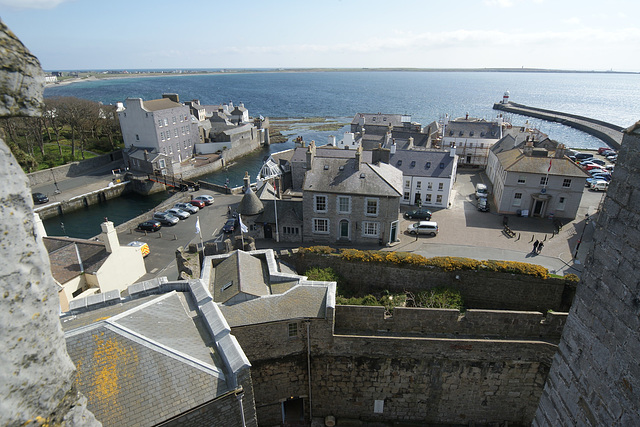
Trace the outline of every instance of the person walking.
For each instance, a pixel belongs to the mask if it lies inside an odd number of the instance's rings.
[[[538,252],[538,248],[541,243],[537,240],[536,240],[533,245],[533,253],[537,253]]]
[[[543,248],[544,245],[543,242],[540,242],[537,249],[537,253],[539,254]]]

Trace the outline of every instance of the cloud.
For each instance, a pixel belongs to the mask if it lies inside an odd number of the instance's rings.
[[[565,19],[561,22],[571,25],[576,24],[582,23],[581,22],[580,18],[576,17],[572,17],[570,18]]]
[[[63,3],[71,0],[0,0],[0,6],[9,7],[15,9],[52,9]]]

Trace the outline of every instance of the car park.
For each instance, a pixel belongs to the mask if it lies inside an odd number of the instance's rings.
[[[195,200],[199,200],[206,204],[204,205],[209,205],[213,204],[214,200],[213,196],[207,195],[201,195],[194,198]]]
[[[178,223],[179,222],[179,218],[165,212],[157,212],[153,214],[153,219],[159,221],[164,225],[174,225]]]
[[[200,200],[193,199],[188,203],[201,209],[205,207],[205,203],[204,202]]]
[[[421,221],[416,223],[409,225],[407,230],[409,234],[427,234],[432,236],[436,236],[438,232],[438,226],[437,222],[427,221]]]
[[[182,220],[187,219],[190,215],[190,213],[181,209],[177,208],[171,208],[165,212],[169,214],[177,217]]]
[[[229,218],[226,222],[222,228],[223,233],[232,233],[238,228],[239,224],[239,222],[237,218]]]
[[[405,211],[404,217],[410,219],[417,219],[430,220],[432,216],[432,212],[427,209],[421,208],[419,209],[406,212]]]
[[[477,202],[477,209],[482,212],[489,212],[490,210],[489,204],[487,199],[485,198],[479,198]]]
[[[595,156],[591,153],[579,152],[575,154],[575,156],[577,160],[583,160],[591,158],[592,158]]]
[[[34,192],[36,193],[32,193],[33,202],[36,204],[42,204],[47,203],[49,202],[49,198],[44,194],[39,192]]]
[[[138,241],[133,241],[129,243],[128,242],[127,246],[138,247],[140,247],[143,258],[144,257],[148,256],[150,254],[150,250],[148,244],[144,242]]]
[[[188,203],[178,203],[173,206],[176,208],[181,209],[190,213],[193,214],[197,213],[199,211],[199,207],[192,205],[194,204]]]
[[[139,224],[138,227],[139,230],[147,231],[151,231],[154,232],[160,229],[161,229],[162,226],[160,222],[156,220],[148,220],[150,221],[145,221]]]
[[[479,184],[476,184],[476,192],[475,194],[476,198],[480,198],[482,197],[486,198],[488,194],[488,190],[486,185],[481,183],[477,183]]]

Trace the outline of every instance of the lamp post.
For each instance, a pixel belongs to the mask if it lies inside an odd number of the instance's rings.
[[[589,222],[589,213],[585,214],[585,221],[583,229],[580,237],[577,243],[577,245],[575,251],[574,259],[578,260],[577,259],[578,255],[578,251],[582,240],[584,235],[584,233]]]

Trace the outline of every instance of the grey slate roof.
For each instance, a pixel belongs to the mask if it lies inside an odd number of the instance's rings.
[[[402,126],[403,124],[402,120],[403,115],[397,114],[385,114],[379,113],[375,114],[367,113],[357,113],[352,120],[351,124],[358,124],[361,117],[364,117],[365,121],[364,127],[371,126],[371,125],[378,126],[387,126],[390,124],[393,126]]]
[[[232,306],[220,305],[220,309],[230,326],[232,327],[304,318],[324,318],[326,314],[326,306],[328,287],[324,285],[310,285],[303,282],[281,294],[271,295],[243,302]]]
[[[391,154],[389,164],[394,167],[402,171],[404,176],[415,176],[441,178],[448,178],[452,175],[454,166],[455,158],[450,156],[449,151],[433,151],[411,150],[397,150],[395,154]],[[444,167],[440,167],[441,163]]]
[[[316,148],[316,153],[315,158],[327,158],[346,159],[355,158],[356,150],[349,150],[331,146],[325,145]],[[309,147],[296,147],[291,158],[290,162],[306,162],[306,153]],[[372,158],[372,153],[369,151],[363,151],[362,154],[361,161],[366,162],[371,162]]]
[[[382,163],[375,165],[361,162],[358,170],[354,159],[326,158],[315,158],[311,171],[307,171],[303,190],[308,191],[347,194],[355,194],[375,196],[399,197],[402,193],[402,172],[388,164]]]
[[[143,106],[145,110],[151,111],[155,111],[173,108],[182,107],[183,105],[175,102],[167,98],[163,98],[161,99],[151,100],[147,101],[143,101]]]
[[[99,270],[109,256],[104,244],[100,242],[82,239],[63,237],[43,237],[43,242],[49,254],[52,274],[57,282],[63,284],[85,272],[93,274]],[[78,254],[81,260],[83,269],[79,265]]]
[[[261,296],[270,294],[270,292],[263,268],[261,260],[243,251],[234,251],[214,269],[211,280],[214,301],[224,303],[235,296],[241,293],[256,296]]]
[[[77,368],[78,374],[78,388],[88,399],[88,407],[105,426],[151,426],[191,409],[229,391],[221,358],[211,346],[214,342],[201,339],[208,334],[189,313],[191,309],[183,294],[174,292],[166,295],[145,298],[143,303],[110,318],[117,306],[106,307],[77,315],[77,319],[86,316],[95,321],[86,326],[73,328],[73,321],[65,326],[68,351]]]
[[[519,149],[514,149],[496,154],[498,160],[504,169],[509,172],[514,172],[538,174],[544,174],[583,178],[590,176],[585,172],[576,164],[566,157],[562,158],[527,156]],[[549,169],[550,163],[552,167]]]
[[[477,138],[492,139],[498,139],[500,134],[500,129],[497,122],[490,122],[483,119],[471,118],[467,120],[461,118],[450,121],[446,127],[444,136],[447,137]]]
[[[238,208],[238,212],[242,215],[256,215],[260,213],[264,210],[264,206],[262,202],[259,198],[253,191],[250,186],[245,193],[240,203]]]

